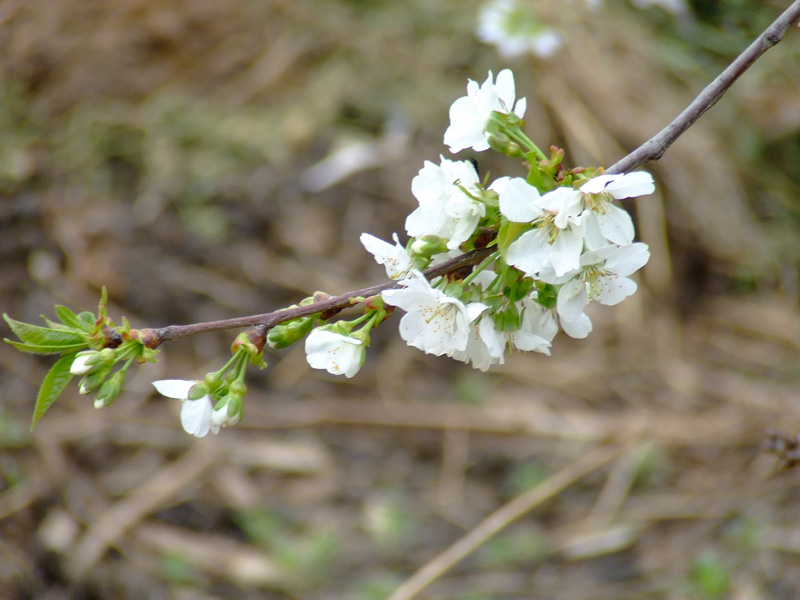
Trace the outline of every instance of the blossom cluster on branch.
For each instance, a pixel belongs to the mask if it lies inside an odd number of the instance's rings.
[[[351,304],[363,304],[364,313],[353,320],[335,319],[339,309],[321,308],[328,296],[319,292],[286,310],[287,317],[254,326],[238,336],[232,347],[232,357],[221,369],[196,380],[170,379],[153,382],[160,395],[182,400],[181,423],[188,433],[201,437],[242,420],[247,364],[263,367],[263,347],[281,349],[303,340],[309,366],[352,378],[364,364],[371,331],[385,321],[396,307],[405,313],[399,321],[399,334],[408,344],[432,355],[448,356],[485,371],[516,351],[532,351],[549,355],[554,338],[560,329],[573,338],[586,338],[593,326],[585,311],[591,301],[615,306],[638,289],[631,276],[649,260],[649,248],[635,239],[634,222],[618,201],[653,193],[653,177],[643,172],[609,175],[601,168],[564,168],[564,151],[552,146],[546,156],[523,131],[526,99],[517,99],[513,74],[505,69],[494,78],[491,72],[482,84],[469,80],[466,95],[452,103],[444,142],[453,154],[469,149],[480,153],[491,149],[518,161],[524,169],[523,176],[481,177],[474,161],[441,159],[438,164],[426,160],[410,188],[419,205],[404,221],[408,241],[403,245],[396,233],[391,244],[365,232],[359,240],[385,270],[392,283],[369,297],[354,295]],[[119,328],[106,315],[104,293],[97,316],[56,307],[60,323],[47,320],[44,328],[5,318],[20,341],[9,341],[24,352],[62,355],[43,382],[34,411],[34,425],[74,376],[81,376],[80,394],[94,394],[96,408],[110,405],[120,394],[127,370],[133,362],[156,361],[157,347],[165,340],[154,329],[132,330],[125,320]],[[452,259],[471,252],[480,259],[460,265]],[[304,309],[301,316],[291,314],[294,309]],[[435,270],[452,263],[453,269]]]

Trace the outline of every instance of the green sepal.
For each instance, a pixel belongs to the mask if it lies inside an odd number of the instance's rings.
[[[72,331],[67,331],[60,329],[53,329],[32,325],[11,319],[6,313],[3,316],[11,329],[20,339],[25,344],[35,346],[63,346],[77,344],[81,344],[86,345],[86,339],[81,335]]]
[[[81,315],[75,315],[71,310],[64,306],[56,304],[55,309],[56,314],[61,322],[68,327],[75,329],[80,329],[89,333],[93,333],[95,319],[93,314],[86,312],[81,313]],[[87,321],[82,315],[89,315],[91,320]]]
[[[32,354],[45,355],[51,355],[68,353],[73,354],[89,348],[88,344],[84,342],[74,344],[54,345],[46,345],[28,344],[5,339],[3,340],[15,347],[19,351]]]
[[[46,375],[38,392],[30,429],[32,431],[39,420],[55,401],[69,383],[74,376],[70,373],[70,368],[75,357],[75,354],[69,354],[62,357],[57,361]]]
[[[527,229],[531,226],[527,223],[520,223],[512,222],[504,218],[501,223],[496,240],[497,247],[500,251],[503,258],[505,260],[508,247]]]

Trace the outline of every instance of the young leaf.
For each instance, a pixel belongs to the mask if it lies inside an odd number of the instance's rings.
[[[2,315],[11,329],[20,339],[23,343],[40,346],[51,346],[86,343],[85,337],[72,331],[55,330],[44,327],[36,326],[11,319],[7,314]]]
[[[97,320],[94,314],[89,311],[83,311],[77,315],[78,319],[82,321],[90,327],[90,331],[93,331],[96,324]]]
[[[40,388],[38,393],[30,430],[32,431],[38,421],[60,395],[71,380],[73,376],[70,372],[70,368],[75,357],[74,353],[62,357],[56,362],[45,377]]]
[[[86,342],[74,343],[66,343],[46,345],[32,344],[23,343],[10,340],[4,338],[4,341],[14,346],[17,350],[31,354],[50,355],[68,353],[73,354],[81,350],[89,348],[89,346]]]
[[[88,323],[75,314],[69,309],[61,305],[56,305],[55,308],[56,314],[63,324],[74,329],[81,329],[91,334],[93,330],[94,317],[92,314],[92,323]]]

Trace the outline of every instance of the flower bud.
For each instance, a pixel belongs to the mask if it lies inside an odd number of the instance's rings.
[[[95,397],[94,402],[94,406],[98,409],[113,403],[119,395],[124,384],[125,378],[125,374],[124,370],[119,370],[101,384]]]
[[[508,136],[503,133],[498,132],[498,133],[489,134],[487,137],[487,142],[492,149],[498,152],[505,154],[510,157],[519,157],[524,156],[524,153],[518,144],[512,141]]]
[[[305,337],[313,328],[315,316],[299,318],[276,326],[269,330],[267,337],[267,342],[269,346],[275,349],[282,349],[288,347],[297,341]]]
[[[411,245],[411,250],[414,255],[429,257],[436,254],[443,253],[448,251],[446,239],[433,235],[424,235],[414,241]]]
[[[83,395],[87,395],[93,392],[99,388],[111,371],[113,365],[109,364],[103,366],[99,369],[84,376],[79,385],[79,393]]]
[[[87,375],[97,371],[107,364],[112,364],[116,356],[115,350],[107,348],[100,351],[91,350],[79,352],[76,356],[70,368],[71,375]]]

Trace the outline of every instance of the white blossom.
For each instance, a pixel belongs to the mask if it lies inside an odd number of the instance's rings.
[[[343,374],[348,378],[352,378],[359,370],[365,361],[365,347],[362,340],[347,336],[324,329],[316,329],[306,338],[305,347],[308,364],[314,369],[326,369],[330,374],[339,375]]]
[[[624,210],[614,205],[611,201],[652,194],[655,189],[653,178],[648,172],[633,172],[632,173],[612,175],[602,175],[589,180],[579,188],[584,218],[587,246],[593,250],[609,243],[621,246],[632,244],[634,236],[634,227],[630,215]]]
[[[425,161],[424,166],[412,181],[412,192],[419,202],[419,206],[406,219],[406,229],[409,236],[418,238],[427,235],[448,239],[447,246],[451,250],[457,248],[472,235],[486,210],[484,204],[472,198],[470,194],[477,196],[481,194],[478,175],[472,163],[465,161],[452,161],[441,157],[441,165],[436,165],[429,161]]]
[[[450,124],[444,135],[444,142],[454,154],[469,147],[478,152],[488,150],[489,146],[485,130],[492,113],[514,114],[521,119],[524,115],[527,101],[523,98],[515,103],[516,94],[513,73],[507,68],[498,74],[496,84],[490,71],[487,80],[480,86],[474,80],[469,80],[467,87],[467,95],[456,100],[449,109]]]
[[[158,392],[164,396],[182,400],[181,415],[181,422],[184,430],[188,433],[197,437],[205,437],[210,430],[216,435],[219,430],[219,424],[212,423],[212,416],[214,409],[211,397],[207,394],[196,400],[190,400],[188,396],[191,389],[200,382],[188,380],[174,379],[176,380],[160,380],[152,383]]]
[[[579,266],[581,253],[583,249],[583,232],[581,228],[575,227],[560,229],[555,226],[552,219],[541,219],[536,228],[524,233],[511,244],[507,251],[507,262],[523,271],[528,277],[536,277],[541,270],[546,267],[552,267],[557,275],[561,275],[575,269]]]
[[[649,258],[649,250],[646,244],[636,243],[628,246],[608,245],[593,251],[586,252],[580,259],[580,268],[560,276],[547,269],[541,271],[539,277],[542,281],[560,286],[557,299],[557,309],[560,317],[569,322],[578,320],[591,299],[605,305],[615,305],[637,291],[637,284],[628,277],[646,264]]]
[[[496,46],[500,56],[511,58],[530,52],[540,57],[549,57],[562,46],[563,40],[558,32],[540,22],[529,6],[522,6],[514,0],[493,0],[483,6],[478,15],[476,34],[482,42]]]
[[[490,317],[482,317],[477,321],[473,321],[469,326],[469,333],[466,347],[462,350],[453,353],[452,358],[471,365],[475,368],[485,372],[492,366],[496,364],[504,364],[505,337],[496,330]]]
[[[522,310],[521,328],[511,333],[510,340],[517,349],[524,351],[534,351],[549,355],[552,342],[558,331],[558,325],[552,311],[536,302],[531,295],[520,301],[519,305]]]
[[[214,409],[210,418],[210,425],[213,432],[217,433],[221,427],[226,427],[237,424],[240,421],[241,413],[237,411],[231,416],[228,411],[228,405],[227,403],[219,408]]]
[[[373,255],[376,263],[384,265],[388,277],[392,279],[403,278],[407,276],[409,272],[413,267],[412,260],[405,248],[400,243],[397,234],[393,234],[394,246],[368,233],[361,233],[360,240],[365,249]]]
[[[401,282],[404,287],[382,292],[382,297],[387,304],[403,309],[406,313],[401,320],[399,330],[402,338],[410,345],[430,354],[451,356],[455,353],[466,349],[470,330],[469,325],[488,307],[481,303],[473,303],[465,304],[460,300],[432,287],[423,276],[415,276]]]

